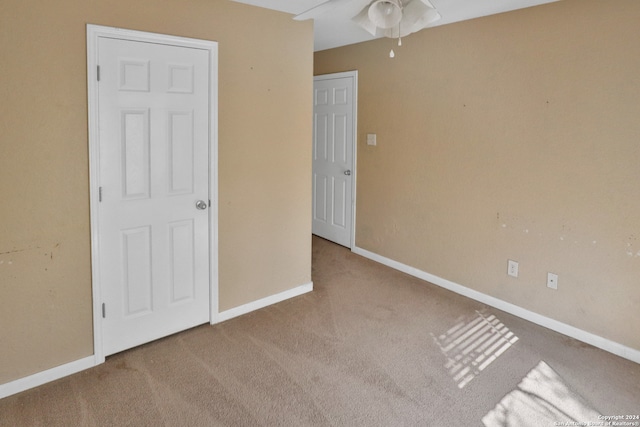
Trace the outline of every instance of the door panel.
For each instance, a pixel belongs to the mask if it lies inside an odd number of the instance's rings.
[[[195,238],[194,233],[193,220],[176,221],[169,224],[169,242],[170,256],[169,260],[171,295],[170,301],[172,304],[192,300],[195,294],[194,269],[194,248]]]
[[[333,186],[332,190],[333,196],[333,207],[332,211],[333,215],[333,222],[334,226],[346,229],[348,224],[347,213],[347,207],[349,202],[347,201],[348,193],[346,179],[338,179],[332,178],[333,182]]]
[[[314,79],[313,192],[313,214],[312,229],[314,234],[351,248],[353,202],[354,158],[354,91],[355,79],[351,77],[333,78],[322,76]]]
[[[122,285],[125,291],[124,293],[125,299],[124,316],[129,317],[152,312],[152,285],[151,281],[152,277],[151,264],[151,233],[150,227],[146,226],[137,228],[121,231],[122,249]]]
[[[122,160],[122,168],[123,198],[129,199],[136,198],[148,198],[150,193],[149,168],[149,118],[148,109],[142,110],[125,110],[121,112],[121,122],[123,151]]]
[[[168,140],[169,148],[168,156],[169,170],[168,182],[170,183],[169,188],[169,193],[173,195],[186,194],[193,194],[193,186],[194,154],[193,126],[193,115],[191,111],[171,111],[168,118],[169,128]]]
[[[314,173],[313,181],[314,179],[314,187],[313,191],[314,195],[314,199],[313,214],[314,212],[313,220],[325,223],[327,222],[327,196],[328,178],[325,176],[319,176]]]
[[[207,209],[196,209],[197,200],[209,201],[209,56],[208,50],[101,37],[98,44],[98,55],[101,75],[98,89],[100,181],[102,200],[99,204],[100,276],[105,315],[102,324],[104,354],[108,355],[210,321],[209,277],[209,218]]]

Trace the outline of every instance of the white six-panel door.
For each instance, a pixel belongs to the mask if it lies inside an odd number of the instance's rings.
[[[101,37],[98,42],[99,178],[100,191],[99,214],[99,253],[101,296],[103,305],[102,334],[103,355],[108,355],[210,321],[209,252],[209,51],[164,44]]]
[[[355,173],[354,167],[355,111],[355,74],[341,73],[337,75],[318,76],[314,78],[313,169],[313,208],[312,233],[344,246],[352,247],[353,207],[353,196]]]

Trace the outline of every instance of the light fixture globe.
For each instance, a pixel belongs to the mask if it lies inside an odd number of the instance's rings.
[[[382,29],[389,29],[398,25],[398,24],[402,18],[402,9],[399,3],[399,0],[375,0],[370,6],[368,10],[368,17],[375,26]]]

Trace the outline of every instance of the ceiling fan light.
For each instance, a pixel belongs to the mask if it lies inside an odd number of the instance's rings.
[[[377,28],[388,29],[398,25],[403,16],[402,9],[398,1],[399,0],[375,0],[368,9],[368,16],[371,21]]]
[[[359,25],[361,27],[373,36],[379,36],[377,33],[378,29],[374,23],[369,19],[368,14],[368,5],[357,15],[352,18],[352,21]]]
[[[423,29],[431,23],[440,19],[440,15],[430,2],[429,0],[402,0],[402,6],[400,6],[399,0],[375,0],[363,8],[360,13],[352,18],[354,22],[375,37],[383,37],[394,38],[403,37]],[[396,13],[399,10],[400,19],[394,23],[389,22],[388,18]],[[379,24],[379,20],[374,20],[376,17],[376,8],[379,8],[379,14],[382,18],[384,27]],[[387,21],[383,20],[386,16]],[[380,3],[386,3],[384,4],[376,5]],[[374,17],[370,17],[373,13]]]
[[[406,34],[401,34],[404,36],[420,30],[424,28],[431,23],[436,21],[441,18],[440,14],[431,5],[428,0],[414,0],[404,6],[402,19],[400,25]]]
[[[440,14],[431,6],[428,0],[409,0],[404,2],[403,12],[403,16],[398,26],[387,29],[379,29],[375,35],[391,38],[403,37],[423,29],[433,22],[437,21],[441,18]]]

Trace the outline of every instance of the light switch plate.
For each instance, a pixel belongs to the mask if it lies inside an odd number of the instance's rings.
[[[376,134],[367,134],[367,145],[374,146],[378,145],[377,144],[376,138]]]

